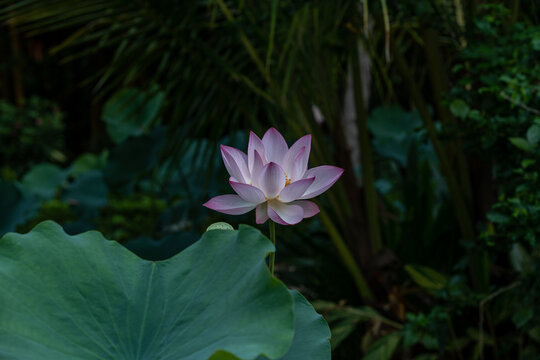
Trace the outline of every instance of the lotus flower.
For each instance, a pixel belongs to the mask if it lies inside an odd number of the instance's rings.
[[[243,151],[221,144],[221,152],[225,166],[230,175],[229,182],[236,194],[222,195],[213,198],[203,205],[209,208],[226,214],[239,215],[256,209],[256,224],[264,224],[269,218],[276,223],[284,225],[291,225],[299,223],[302,219],[312,217],[319,212],[318,205],[308,200],[322,193],[331,187],[339,178],[344,170],[340,168],[326,165],[308,169],[308,162],[311,146],[311,135],[306,135],[299,139],[289,148],[282,135],[274,128],[270,128],[261,139],[254,133],[250,132],[247,156]]]

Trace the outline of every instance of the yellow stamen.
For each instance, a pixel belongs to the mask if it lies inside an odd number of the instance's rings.
[[[285,174],[286,180],[285,187],[291,184],[291,179],[286,175]]]

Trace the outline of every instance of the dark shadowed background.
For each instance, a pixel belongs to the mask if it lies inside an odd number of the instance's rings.
[[[196,241],[209,224],[218,221],[255,225],[254,213],[233,217],[210,211],[201,205],[213,196],[231,192],[217,144],[246,149],[249,129],[260,135],[274,125],[290,143],[307,133],[314,135],[309,167],[331,163],[346,169],[340,181],[318,201],[322,213],[293,227],[278,226],[277,276],[290,287],[299,289],[331,323],[333,359],[520,359],[536,359],[540,346],[540,189],[538,176],[540,168],[540,8],[535,1],[426,0],[416,1],[254,1],[0,0],[0,235],[13,231],[25,232],[44,219],[56,220],[71,235],[95,228],[147,260],[167,259]]]

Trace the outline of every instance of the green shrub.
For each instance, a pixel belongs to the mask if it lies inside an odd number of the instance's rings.
[[[64,130],[63,115],[55,104],[47,100],[35,96],[27,99],[23,107],[19,109],[6,101],[0,99],[0,142],[2,146],[0,150],[0,162],[3,167],[1,176],[5,179],[14,178],[13,173],[19,175],[28,169],[31,165],[46,161],[61,162],[65,161],[63,134]]]

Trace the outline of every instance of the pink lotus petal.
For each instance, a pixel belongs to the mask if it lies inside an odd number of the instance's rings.
[[[315,180],[300,199],[307,199],[312,198],[322,193],[331,187],[339,178],[342,174],[344,170],[340,168],[334,166],[324,165],[307,170],[306,175],[305,173],[304,178],[315,177]]]
[[[278,199],[282,202],[287,203],[299,199],[303,195],[310,185],[314,182],[315,178],[313,176],[312,178],[304,179],[296,181],[287,186],[279,193]]]
[[[318,207],[314,202],[306,200],[299,200],[291,203],[291,205],[297,205],[302,207],[304,212],[304,218],[308,218],[313,216],[319,213],[321,211]]]
[[[295,205],[285,204],[277,200],[273,200],[268,202],[268,214],[271,219],[275,222],[284,225],[293,225],[299,223],[303,219],[304,213],[303,209],[300,205]]]
[[[254,186],[247,184],[236,182],[230,181],[230,184],[237,194],[244,200],[251,203],[255,204],[259,204],[265,201],[265,195],[261,190]]]
[[[247,152],[248,160],[248,168],[251,174],[253,174],[253,170],[255,158],[255,152],[259,152],[258,153],[261,159],[265,159],[265,148],[262,141],[255,133],[251,131],[249,136],[248,153]]]
[[[270,162],[263,167],[258,177],[258,187],[263,191],[265,195],[268,199],[272,199],[276,197],[281,191],[284,187],[286,182],[285,174],[281,167],[277,164],[273,162]]]
[[[259,224],[263,224],[269,219],[267,203],[265,202],[266,203],[259,204],[256,208],[256,223]]]
[[[303,178],[304,174],[306,173],[307,167],[307,163],[304,162],[304,155],[306,151],[304,147],[298,154],[296,158],[293,163],[292,167],[289,173],[289,177],[292,181],[296,181]]]
[[[302,178],[307,168],[311,147],[311,135],[307,134],[295,142],[287,152],[283,160],[282,166],[288,177],[294,181]],[[294,172],[295,176],[292,176]]]
[[[269,218],[276,223],[282,225],[290,225],[283,220],[282,220],[272,208],[268,207],[267,210]]]
[[[232,194],[227,195],[223,195],[217,196],[202,205],[213,210],[227,214],[234,215],[238,215],[246,213],[252,210],[256,207],[256,204],[253,204],[242,199],[240,196]]]
[[[250,181],[250,174],[248,170],[247,163],[247,155],[241,151],[237,149],[227,146],[221,144],[221,151],[225,166],[230,175],[236,179],[240,182],[247,183]]]
[[[258,183],[259,175],[264,166],[264,163],[260,155],[257,150],[254,150],[253,161],[253,167],[251,171],[251,177],[252,185],[259,187]]]
[[[287,143],[281,134],[274,128],[270,128],[263,137],[262,142],[264,146],[266,159],[269,162],[275,162],[281,164],[288,149]]]

